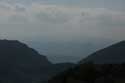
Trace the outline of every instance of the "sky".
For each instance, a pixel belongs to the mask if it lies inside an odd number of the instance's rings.
[[[74,62],[78,61],[83,58],[95,51],[111,44],[125,39],[125,8],[124,3],[125,5],[125,0],[0,0],[0,39],[20,40],[21,41],[38,50],[41,54],[45,55],[53,62]]]

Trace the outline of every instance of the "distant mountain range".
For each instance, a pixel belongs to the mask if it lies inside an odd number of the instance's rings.
[[[62,71],[66,70],[68,68],[73,66],[75,64],[69,63],[52,64],[45,56],[44,56],[40,54],[35,50],[27,46],[27,45],[16,40],[0,40],[0,83],[40,83],[44,81],[44,82],[51,77]]]
[[[115,44],[103,49],[96,52],[90,55],[86,58],[81,61],[80,62],[78,65],[73,68],[69,68],[68,70],[63,72],[58,75],[57,75],[49,80],[48,79],[48,83],[125,83],[125,41],[121,41],[121,42]]]

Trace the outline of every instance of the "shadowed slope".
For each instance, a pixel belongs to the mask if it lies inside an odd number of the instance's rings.
[[[52,76],[55,75],[60,72],[72,66],[71,64],[66,64],[68,63],[62,64],[53,64],[50,62],[48,60],[45,56],[39,54],[38,52],[24,44],[16,40],[0,40],[0,83],[35,83],[33,82],[38,83],[44,81],[45,81]]]
[[[121,63],[125,63],[125,41],[121,41],[121,42],[115,44],[103,49],[96,52],[90,55],[86,58],[81,61],[80,63],[89,62],[91,61],[92,62],[99,64],[113,64],[117,63],[115,64]]]

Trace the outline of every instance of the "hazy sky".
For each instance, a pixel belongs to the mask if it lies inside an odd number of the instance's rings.
[[[115,42],[125,39],[125,8],[124,3],[125,5],[125,0],[0,0],[0,38],[3,39],[5,38],[10,39],[15,39],[20,40],[30,45],[49,57],[52,57],[50,58],[52,61],[52,58],[57,60],[58,57],[61,57],[62,61],[68,61],[71,57],[66,59],[66,57],[72,56],[75,57],[70,60],[72,61],[77,60],[83,57],[99,48],[101,48],[104,46],[111,44],[112,41]]]

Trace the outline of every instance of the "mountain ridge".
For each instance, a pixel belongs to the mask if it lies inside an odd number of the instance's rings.
[[[72,64],[66,63],[54,64],[49,61],[46,56],[40,54],[35,50],[27,45],[19,41],[15,40],[0,40],[0,83],[31,83],[33,82],[38,83],[42,83],[40,82],[46,83],[47,80],[52,76],[56,75],[58,73],[63,71],[72,66],[74,65]]]
[[[125,41],[124,40],[117,43],[113,44],[98,51],[94,52],[94,53],[89,55],[89,56],[79,62],[82,63],[91,61],[98,64],[101,63],[101,64],[105,64],[108,63],[106,64],[111,63],[109,64],[115,63],[113,64],[118,63],[120,63],[125,62]]]
[[[125,83],[125,41],[120,41],[122,42],[117,43],[105,48],[94,53],[90,55],[85,59],[84,59],[78,64],[74,67],[67,70],[63,72],[48,80],[48,83]],[[115,57],[115,58],[112,57],[116,56]],[[119,55],[120,54],[122,55]],[[119,57],[121,58],[118,58]]]

